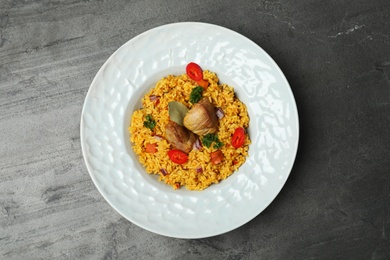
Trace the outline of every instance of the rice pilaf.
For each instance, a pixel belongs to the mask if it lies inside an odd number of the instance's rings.
[[[160,175],[160,180],[176,189],[184,186],[190,190],[202,190],[214,183],[218,183],[228,177],[244,163],[248,154],[250,139],[246,133],[243,145],[237,149],[231,146],[232,136],[237,128],[242,127],[246,129],[249,125],[249,118],[246,107],[235,95],[233,88],[225,84],[219,84],[219,79],[215,73],[205,70],[202,78],[210,84],[201,94],[206,97],[213,106],[222,109],[224,116],[218,121],[218,138],[224,144],[221,148],[217,149],[212,146],[208,148],[204,146],[200,149],[193,149],[188,154],[188,161],[183,164],[177,164],[171,161],[167,154],[172,149],[170,144],[165,137],[165,127],[170,121],[168,109],[168,104],[171,100],[180,102],[190,109],[193,105],[190,101],[191,90],[199,85],[186,74],[177,76],[171,75],[162,78],[151,91],[142,98],[143,108],[135,111],[132,116],[129,131],[133,150],[139,157],[140,163],[144,166],[147,173]],[[219,149],[223,154],[224,158],[219,164],[210,163],[210,154]],[[144,126],[144,122],[147,115],[151,115],[156,123],[152,130]],[[158,149],[153,153],[145,152],[146,144],[153,144]]]

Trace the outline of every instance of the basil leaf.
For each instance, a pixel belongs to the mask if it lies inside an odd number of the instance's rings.
[[[168,103],[168,109],[170,120],[182,126],[183,126],[183,122],[184,118],[188,111],[188,108],[183,104],[179,102],[175,101],[172,101]]]

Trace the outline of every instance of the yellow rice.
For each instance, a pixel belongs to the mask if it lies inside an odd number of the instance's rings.
[[[169,121],[168,104],[171,101],[177,101],[183,103],[189,108],[193,105],[189,100],[190,94],[193,88],[197,86],[196,82],[191,79],[185,74],[178,76],[170,75],[161,79],[151,91],[146,95],[142,99],[143,108],[133,113],[129,129],[130,135],[130,140],[133,144],[133,150],[139,157],[139,161],[145,168],[147,173],[160,175],[159,179],[175,189],[185,186],[188,190],[202,190],[214,183],[218,183],[228,177],[244,163],[248,153],[248,148],[250,140],[247,134],[244,144],[241,148],[236,149],[231,146],[231,138],[236,128],[241,127],[247,128],[249,124],[249,118],[246,107],[235,95],[233,88],[225,84],[220,84],[216,74],[209,71],[203,71],[203,76],[210,84],[208,88],[203,92],[203,97],[207,97],[212,104],[216,107],[220,107],[224,113],[224,117],[219,120],[218,139],[225,144],[220,149],[224,156],[224,160],[217,165],[213,165],[210,160],[210,153],[217,150],[211,144],[210,148],[203,146],[200,151],[193,149],[188,155],[188,161],[181,165],[173,163],[169,158],[167,154],[171,147],[165,137],[165,127]],[[151,114],[156,123],[156,127],[152,130],[144,127],[145,115]],[[157,143],[157,153],[145,153],[145,146],[149,143]],[[149,100],[152,95],[159,96],[159,102]],[[161,140],[157,140],[153,135],[159,135],[163,137]],[[196,169],[202,166],[203,172],[197,173]],[[169,174],[163,175],[160,169],[163,169]]]

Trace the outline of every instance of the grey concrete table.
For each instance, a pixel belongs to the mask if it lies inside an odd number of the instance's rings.
[[[390,0],[360,0],[332,1],[326,0],[258,1],[177,1],[98,1],[0,0],[0,259],[320,259],[390,259],[390,6]],[[289,179],[280,194],[266,210],[247,224],[231,232],[214,237],[195,240],[184,240],[165,237],[148,232],[127,221],[112,209],[99,193],[90,179],[81,154],[79,129],[82,105],[92,79],[104,62],[117,48],[136,35],[160,25],[180,21],[198,21],[216,24],[232,29],[250,38],[270,54],[283,70],[291,85],[299,110],[301,133],[298,155]]]

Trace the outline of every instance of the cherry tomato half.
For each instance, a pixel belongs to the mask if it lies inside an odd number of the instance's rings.
[[[187,154],[179,150],[170,150],[168,153],[168,155],[171,161],[177,164],[183,164],[187,162],[188,161],[188,157]]]
[[[203,75],[201,67],[197,64],[192,62],[186,66],[186,72],[188,76],[192,79],[196,81],[199,81],[203,79]]]
[[[245,132],[244,128],[240,127],[236,129],[232,137],[231,142],[232,146],[237,149],[238,148],[239,148],[244,144],[245,140]]]

